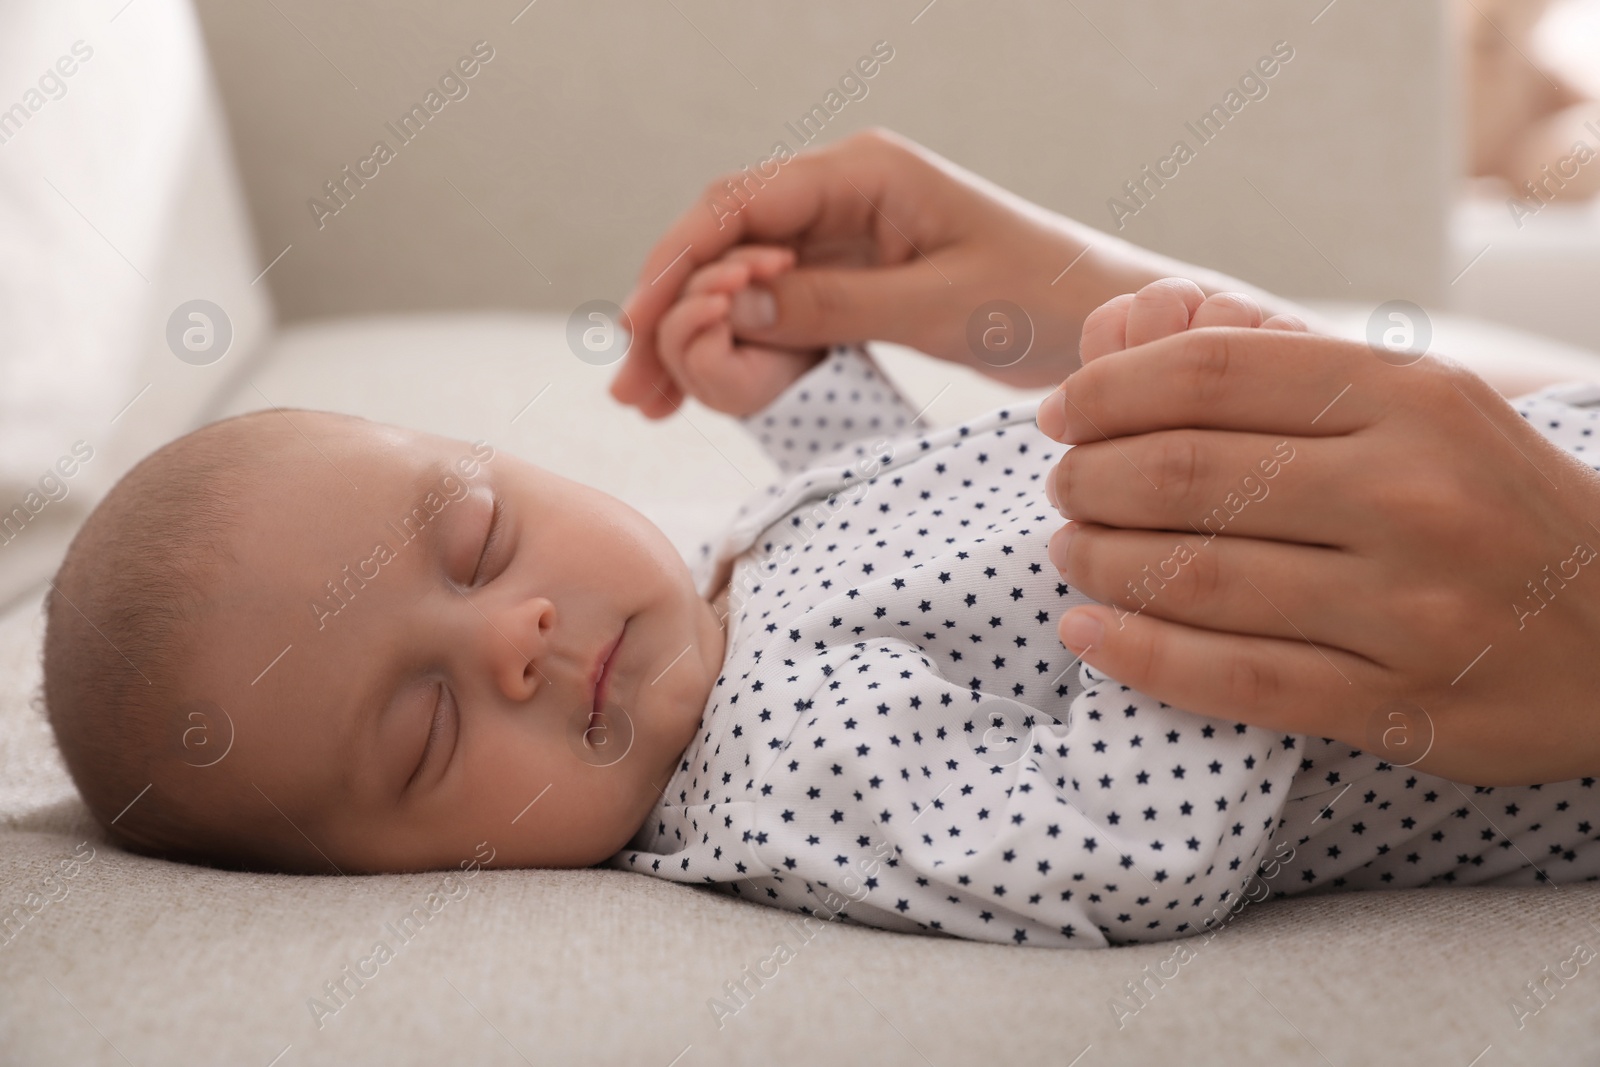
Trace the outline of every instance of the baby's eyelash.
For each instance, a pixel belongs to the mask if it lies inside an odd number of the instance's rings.
[[[439,686],[439,694],[427,739],[421,756],[411,778],[406,784],[409,789],[428,762],[442,735],[447,718],[445,691],[442,681]]]
[[[491,520],[483,549],[477,562],[470,583],[475,584],[500,535],[503,509],[502,500],[497,495],[494,499],[492,510]]]

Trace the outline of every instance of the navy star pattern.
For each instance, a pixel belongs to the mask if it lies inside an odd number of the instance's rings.
[[[1092,947],[1186,937],[1222,921],[1248,886],[1264,880],[1275,897],[1341,889],[1565,882],[1600,878],[1600,803],[1591,778],[1543,786],[1474,788],[1392,765],[1343,744],[1189,714],[1131,689],[1077,661],[1055,637],[1059,615],[1088,598],[1065,584],[1047,557],[1047,539],[1062,520],[1045,503],[1041,482],[1064,449],[1036,430],[1033,404],[1000,409],[955,427],[929,430],[860,348],[841,347],[745,423],[784,475],[741,509],[717,550],[705,545],[695,571],[703,594],[723,560],[733,561],[727,654],[698,731],[649,819],[606,865],[694,885],[772,907],[881,929],[1034,947]],[[1515,401],[1517,409],[1557,443],[1580,455],[1600,412],[1548,391]]]

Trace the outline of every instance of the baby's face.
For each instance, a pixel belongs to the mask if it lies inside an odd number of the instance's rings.
[[[694,734],[723,660],[724,636],[716,610],[696,593],[687,567],[666,537],[643,516],[614,498],[493,449],[381,425],[297,411],[287,457],[247,501],[245,521],[228,545],[234,558],[200,622],[200,662],[193,692],[220,705],[234,724],[234,746],[218,764],[194,773],[225,774],[270,819],[277,807],[290,845],[350,872],[454,867],[488,841],[498,866],[587,866],[617,852],[640,827]],[[594,719],[596,681],[609,651],[602,709]]]

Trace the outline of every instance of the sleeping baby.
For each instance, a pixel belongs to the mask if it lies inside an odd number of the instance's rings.
[[[158,450],[126,475],[85,522],[51,586],[44,653],[45,703],[71,776],[114,842],[141,853],[234,868],[312,873],[386,872],[465,867],[490,842],[497,867],[617,867],[832,921],[1027,946],[1089,947],[1187,937],[1218,926],[1246,900],[1334,889],[1569,882],[1600,877],[1600,817],[1592,779],[1529,787],[1462,787],[1334,742],[1186,714],[1098,674],[1059,643],[1056,620],[1087,599],[1062,581],[1048,545],[1059,518],[1045,497],[1061,447],[1036,429],[1033,406],[1004,408],[948,429],[928,428],[859,346],[799,353],[740,345],[727,326],[731,298],[792,265],[790,252],[749,247],[698,271],[661,327],[657,341],[694,396],[743,422],[782,473],[690,567],[652,523],[617,499],[496,450],[332,413],[272,409],[211,424]],[[1516,403],[1554,442],[1574,450],[1597,416],[1551,390]],[[1194,309],[1169,285],[1176,327],[1264,325],[1247,299],[1215,296]],[[1126,299],[1092,316],[1083,344],[1120,349]],[[1262,457],[1261,479],[1294,475],[1292,439]]]

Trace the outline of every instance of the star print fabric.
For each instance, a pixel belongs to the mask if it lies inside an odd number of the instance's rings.
[[[1188,937],[1224,920],[1253,880],[1282,895],[1334,888],[1569,881],[1600,876],[1600,845],[1584,814],[1600,823],[1592,781],[1482,791],[1389,765],[1345,745],[1184,713],[1118,683],[1076,660],[1055,635],[1059,615],[1089,598],[1066,585],[1047,558],[1047,539],[1062,520],[1046,504],[1041,482],[1065,448],[1037,431],[1034,404],[1003,408],[949,429],[928,428],[859,347],[839,347],[764,410],[742,421],[778,465],[783,477],[743,506],[715,552],[705,545],[695,571],[703,595],[724,560],[732,560],[726,658],[697,732],[650,818],[608,864],[832,921],[1033,947],[1091,947]],[[1545,396],[1518,402],[1530,418],[1577,412],[1570,402]]]

